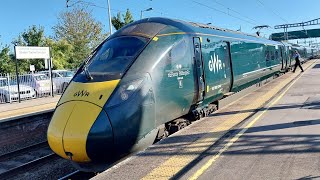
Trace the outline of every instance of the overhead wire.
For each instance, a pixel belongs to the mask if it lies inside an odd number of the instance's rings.
[[[253,22],[260,24],[262,23],[258,22],[255,20],[247,16],[242,14],[239,12],[235,10],[230,8],[227,6],[221,3],[216,0],[213,1],[217,4],[218,4],[223,7],[241,16],[252,21]]]
[[[216,0],[213,1],[217,4],[218,4],[223,7],[243,17],[249,20],[251,20],[251,21],[256,23],[257,24],[264,24],[262,23],[257,21],[245,15],[244,15],[241,13],[221,3]],[[268,31],[275,32],[271,26],[271,29],[265,29]]]
[[[213,7],[207,5],[194,0],[189,0],[192,2],[197,4],[208,8],[216,11],[227,15],[231,17],[235,18],[248,23],[249,24],[254,25],[258,25],[256,24],[255,24],[245,19],[232,15],[226,12]]]
[[[290,23],[285,19],[283,18],[271,8],[270,8],[264,4],[261,0],[256,0],[257,2],[270,11],[275,15],[277,16],[284,21],[288,23]]]
[[[107,10],[109,8],[102,6],[96,5],[95,3],[81,0],[79,0],[77,1],[72,4],[66,7],[71,7],[77,4],[82,4],[88,6],[90,6],[98,8],[105,9]],[[110,10],[118,12],[126,13],[126,10],[122,10],[111,8]],[[131,12],[133,14],[139,15],[139,13]]]
[[[224,11],[207,5],[200,2],[193,0],[189,0],[192,2],[205,7],[211,9],[229,16],[255,26],[260,22],[258,22],[255,20],[247,16],[243,15],[239,12],[235,10],[230,8],[223,4],[215,0],[214,2],[227,9],[243,17],[245,18],[243,18],[239,17]],[[70,6],[77,4],[77,3],[81,3],[86,5],[104,9],[107,9],[107,7],[96,5],[95,3],[82,0],[79,0],[74,3]],[[171,17],[188,21],[192,21],[192,20],[185,18],[183,18],[176,16],[171,15],[168,13],[160,11],[154,9],[153,12],[154,12],[161,15],[165,14]],[[111,10],[125,13],[126,11],[127,10],[122,10],[111,8]],[[132,12],[132,14],[140,15],[139,14],[139,13]],[[274,32],[274,31],[270,29],[266,29],[267,31],[271,31]]]

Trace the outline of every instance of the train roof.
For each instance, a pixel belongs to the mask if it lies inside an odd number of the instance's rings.
[[[151,38],[157,35],[163,29],[168,26],[175,27],[180,32],[188,34],[200,34],[225,38],[236,39],[246,41],[251,41],[259,43],[278,45],[281,45],[282,43],[253,35],[231,30],[199,23],[189,22],[174,19],[164,18],[146,18],[132,23],[122,28],[115,33],[109,38],[125,35],[138,35],[145,36]],[[170,33],[175,33],[174,31]]]

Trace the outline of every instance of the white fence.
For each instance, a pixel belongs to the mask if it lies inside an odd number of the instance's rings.
[[[72,71],[61,70],[59,71],[53,71],[52,78],[52,82],[49,76],[49,72],[47,71],[33,73],[19,74],[19,89],[18,87],[17,78],[15,74],[0,74],[0,103],[10,103],[14,101],[18,101],[18,97],[20,93],[21,100],[26,100],[30,99],[39,98],[53,95],[50,93],[57,94],[62,93],[67,86],[74,74]],[[51,92],[51,88],[53,88],[53,92]]]

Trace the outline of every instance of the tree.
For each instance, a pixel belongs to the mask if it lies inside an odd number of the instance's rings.
[[[93,18],[91,13],[80,7],[76,7],[70,11],[63,12],[59,15],[58,20],[58,24],[53,27],[55,33],[55,37],[57,41],[61,41],[61,42],[65,41],[73,46],[72,51],[70,54],[70,58],[68,58],[68,63],[70,64],[70,68],[77,68],[96,46],[101,43],[106,36],[102,31],[102,26],[100,22],[98,22]]]
[[[0,75],[4,75],[6,73],[11,73],[15,72],[15,64],[13,60],[12,56],[10,56],[10,50],[9,46],[7,46],[3,47],[0,51]]]
[[[45,41],[46,46],[48,46],[50,47],[53,65],[53,69],[70,69],[72,68],[68,63],[71,56],[72,58],[73,50],[73,46],[65,40],[54,41],[53,39],[47,38]]]
[[[117,16],[112,17],[112,23],[116,30],[118,30],[124,26],[133,22],[133,17],[129,9],[128,8],[125,14],[126,15],[121,15],[119,11],[117,14]]]

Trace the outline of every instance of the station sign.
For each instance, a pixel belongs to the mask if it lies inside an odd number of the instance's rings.
[[[16,59],[49,59],[50,57],[50,51],[49,47],[44,47],[26,46],[15,46]]]

